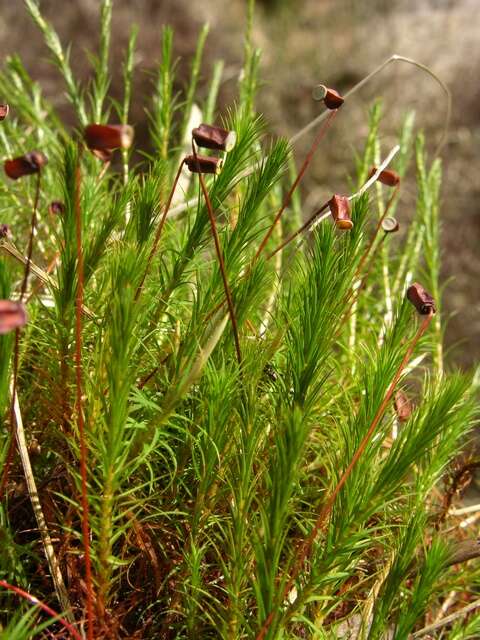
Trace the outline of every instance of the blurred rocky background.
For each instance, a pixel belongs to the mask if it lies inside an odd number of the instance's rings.
[[[322,80],[343,93],[393,53],[411,57],[432,68],[449,86],[454,96],[451,128],[442,154],[444,162],[443,207],[443,262],[446,310],[450,315],[447,334],[451,362],[467,367],[480,359],[480,213],[478,203],[480,195],[480,78],[480,0],[258,0],[254,30],[255,44],[263,49],[259,108],[264,111],[274,133],[290,136],[318,114],[318,105],[311,100],[311,87]],[[112,94],[120,96],[121,59],[133,22],[140,26],[136,64],[138,69],[132,117],[140,138],[146,131],[144,108],[151,88],[151,73],[158,59],[161,24],[170,23],[175,29],[175,50],[179,58],[179,85],[188,77],[188,59],[195,46],[196,36],[204,21],[211,23],[203,75],[205,81],[215,59],[225,59],[224,80],[220,95],[221,104],[228,105],[234,98],[241,63],[246,10],[246,0],[114,0]],[[381,131],[384,151],[392,147],[403,115],[410,109],[416,110],[416,126],[425,130],[432,153],[440,138],[445,116],[445,98],[437,84],[425,74],[404,63],[394,63],[349,102],[326,139],[303,188],[311,198],[320,200],[337,189],[345,190],[347,173],[354,169],[353,150],[360,149],[366,133],[368,110],[376,96],[383,97],[385,114]],[[46,47],[21,2],[2,0],[0,15],[0,59],[14,52],[19,53],[33,77],[41,83],[48,98],[58,107],[66,118],[72,118],[56,69],[49,62]],[[79,76],[87,80],[90,70],[84,52],[97,46],[99,0],[41,0],[42,12],[56,27],[64,43],[72,42],[72,63]],[[407,219],[414,200],[411,185],[406,185],[397,216]],[[298,148],[300,156],[308,143],[305,139]]]

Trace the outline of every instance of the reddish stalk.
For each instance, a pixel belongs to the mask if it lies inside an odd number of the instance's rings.
[[[295,190],[299,184],[313,158],[314,154],[338,111],[338,108],[330,112],[327,119],[315,138],[298,174],[287,194],[280,209],[276,215],[274,220],[260,244],[258,249],[254,257],[253,262],[255,262],[264,249],[267,243],[286,208],[289,204]]]
[[[286,196],[280,209],[276,215],[274,220],[261,242],[259,247],[245,275],[248,277],[254,264],[265,247],[284,211],[290,202],[294,192],[301,180],[312,159],[315,152],[338,110],[337,109],[330,112],[326,121],[314,141],[295,180]],[[306,223],[273,251],[266,259],[269,260],[280,250],[310,226],[319,215],[328,208],[328,201],[320,208],[316,210]],[[226,301],[223,301],[209,314],[208,319],[224,305]]]
[[[286,246],[300,235],[309,229],[319,216],[329,208],[330,199],[316,209],[306,222],[279,245],[268,255],[266,259],[267,261],[274,257],[279,251],[283,250]],[[368,246],[365,253],[362,257],[354,275],[358,275],[374,243],[382,224],[383,220],[386,218],[394,199],[398,192],[399,186],[398,184],[387,203],[386,208],[379,221],[375,230],[373,237]],[[224,305],[224,300],[211,312],[207,318],[208,319]],[[251,267],[246,274],[247,278],[249,274]],[[256,260],[257,255],[256,255],[253,262]]]
[[[318,209],[311,216],[301,227],[282,243],[271,253],[266,258],[267,262],[269,260],[299,235],[309,228],[320,214],[328,208],[329,200]],[[225,303],[224,299],[209,313],[206,319],[208,321],[216,312],[220,310]],[[251,272],[251,265],[243,277],[248,278]],[[256,258],[252,261],[254,262]]]
[[[57,619],[71,635],[76,640],[82,640],[81,636],[77,630],[67,621],[47,605],[34,596],[20,588],[10,584],[3,580],[0,580],[0,586],[10,591],[23,598],[32,604],[37,606],[50,616]]]
[[[15,452],[16,445],[15,430],[15,413],[14,409],[17,390],[17,386],[19,362],[20,334],[20,328],[15,329],[15,336],[12,379],[12,396],[10,406],[10,441],[5,463],[0,484],[0,500],[4,493]],[[29,240],[27,252],[27,261],[25,267],[21,288],[19,301],[23,302],[27,288],[31,261],[33,250],[33,243],[36,226],[38,205],[40,192],[41,178],[41,169],[39,169],[37,175],[35,194],[31,220],[31,224]]]
[[[79,147],[77,163],[75,173],[75,207],[76,229],[77,259],[77,285],[75,309],[76,313],[75,332],[75,361],[76,383],[77,422],[79,434],[80,456],[81,493],[82,517],[82,534],[85,559],[85,577],[87,597],[87,640],[93,640],[94,636],[93,591],[90,546],[89,508],[88,499],[87,462],[87,452],[82,391],[83,382],[82,367],[82,311],[84,292],[84,271],[82,241],[81,198],[81,176],[80,161],[81,147]]]
[[[299,235],[310,227],[319,215],[325,211],[328,207],[330,201],[326,201],[320,208],[316,210],[308,220],[295,232],[281,244],[271,253],[267,256],[266,260],[269,260]],[[224,299],[207,315],[206,322],[218,311],[222,308],[225,303]],[[246,278],[248,278],[251,272],[251,264],[244,276]],[[254,258],[253,263],[256,258]]]
[[[212,206],[202,173],[201,174],[194,143],[192,138],[192,146],[193,154],[197,162],[198,176],[205,201],[208,213],[217,256],[218,260],[225,293],[227,303],[233,331],[236,353],[239,366],[242,367],[242,357],[239,338],[238,328],[233,301],[225,267],[224,259]]]
[[[364,289],[374,263],[375,257],[379,248],[387,236],[386,232],[379,241],[372,254],[371,251],[377,238],[383,222],[387,215],[396,195],[399,189],[399,185],[397,185],[388,201],[384,212],[380,218],[375,229],[373,236],[367,246],[365,251],[360,260],[353,277],[355,279],[360,273],[366,261],[371,253],[371,256],[359,285],[356,291],[351,290],[345,297],[345,303],[353,297],[343,317],[337,330],[336,336],[338,336],[342,328],[351,316],[353,307],[358,300],[362,291]]]
[[[138,387],[139,389],[143,389],[146,385],[154,376],[159,370],[161,365],[158,365],[153,369],[139,382]]]
[[[383,221],[387,216],[393,202],[399,191],[400,185],[397,185],[394,189],[388,201],[384,211],[382,215],[379,219],[373,235],[369,243],[368,244],[364,253],[358,264],[354,277],[359,274],[374,244],[380,230],[382,226]]]
[[[275,250],[268,255],[266,259],[269,260],[274,256],[292,241],[305,231],[314,223],[318,216],[324,212],[328,208],[330,200],[326,202],[312,214],[308,220],[296,231],[288,237],[288,238],[275,248]]]
[[[27,255],[27,262],[25,268],[24,277],[22,283],[20,298],[20,302],[22,302],[25,295],[28,283],[28,279],[30,271],[30,267],[33,250],[33,242],[37,219],[37,212],[40,192],[41,176],[41,169],[38,169],[35,193],[32,215],[30,234]]]
[[[337,330],[336,337],[340,334],[342,328],[351,316],[353,307],[358,300],[362,291],[365,288],[366,282],[370,274],[378,251],[386,237],[387,234],[384,234],[371,256],[371,257],[361,281],[356,291],[351,290],[349,294],[347,294],[345,301],[346,303],[352,296],[352,299],[348,307],[341,320]]]
[[[159,224],[151,250],[147,260],[147,264],[143,275],[140,284],[139,284],[135,294],[134,300],[137,301],[143,288],[144,283],[150,269],[153,258],[157,250],[158,246],[171,204],[176,187],[185,161],[183,159],[178,169],[161,219]]]
[[[170,357],[171,353],[168,353],[160,362],[160,364],[158,365],[153,369],[139,382],[138,387],[139,389],[143,389],[146,385],[153,377],[159,370],[161,366],[165,364],[169,357]]]
[[[318,533],[323,529],[341,490],[346,483],[358,461],[364,452],[391,399],[403,371],[407,365],[417,344],[427,329],[433,316],[431,311],[424,319],[411,342],[383,399],[366,434],[360,443],[351,460],[321,511],[309,536],[298,550],[295,562],[289,579],[283,591],[283,597],[286,598],[310,553]],[[273,609],[267,617],[255,640],[264,640],[274,617]]]

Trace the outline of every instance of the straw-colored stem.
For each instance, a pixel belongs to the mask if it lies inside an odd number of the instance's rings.
[[[44,285],[54,289],[58,289],[58,284],[56,280],[32,261],[30,259],[30,272],[34,274]],[[28,259],[24,256],[22,254],[13,243],[5,240],[0,240],[0,251],[5,252],[20,263],[26,265]],[[94,313],[84,305],[82,305],[82,314],[92,320],[96,320],[96,317]]]
[[[56,556],[39,497],[28,450],[23,421],[17,394],[15,392],[14,400],[15,426],[16,424],[15,434],[26,483],[33,510],[41,537],[45,553],[54,585],[58,600],[66,618],[73,624],[74,620],[71,610],[71,606],[63,578],[58,560]],[[13,395],[13,381],[10,388]]]
[[[355,275],[356,277],[360,273],[368,257],[377,238],[381,228],[384,220],[387,216],[392,204],[397,196],[399,189],[399,184],[394,189],[391,195],[383,212],[378,221],[371,239],[368,244],[362,257],[360,260],[356,270]]]
[[[430,634],[434,631],[440,629],[465,616],[476,609],[480,608],[480,599],[478,599],[473,602],[460,609],[448,616],[414,633],[411,637],[415,640]]]
[[[329,201],[327,201],[319,208],[315,210],[315,211],[310,217],[298,230],[293,233],[269,254],[266,259],[269,260],[273,257],[280,251],[284,249],[287,245],[304,232],[308,230],[320,215],[322,213],[327,209],[329,205]],[[329,216],[329,212],[326,215],[322,217],[322,220]]]

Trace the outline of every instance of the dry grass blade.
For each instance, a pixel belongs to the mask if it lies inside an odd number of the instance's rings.
[[[30,499],[41,537],[45,553],[54,585],[58,600],[66,618],[70,623],[74,623],[74,619],[71,611],[71,606],[57,557],[52,542],[39,497],[28,450],[20,407],[17,394],[15,392],[14,401],[15,425],[15,434],[22,464],[26,483]],[[11,391],[13,395],[13,385]]]
[[[55,279],[37,265],[30,259],[30,272],[34,274],[43,285],[54,289],[58,289],[58,284]],[[5,240],[0,240],[0,250],[9,255],[20,263],[26,265],[28,259],[23,256],[13,243]],[[96,320],[97,319],[94,313],[84,305],[82,305],[82,312],[84,316],[92,320]]]
[[[431,625],[427,626],[420,630],[412,634],[412,639],[414,640],[428,635],[435,631],[444,627],[461,618],[465,617],[469,613],[479,608],[480,608],[480,599],[478,599],[448,616]]]

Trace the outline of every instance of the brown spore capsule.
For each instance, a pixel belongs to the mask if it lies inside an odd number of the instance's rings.
[[[219,174],[223,165],[222,159],[212,156],[193,155],[192,154],[185,157],[184,161],[190,171],[194,173]]]
[[[413,283],[407,290],[407,298],[421,315],[427,315],[436,313],[435,302],[432,296],[418,283]]]
[[[400,422],[406,422],[409,418],[413,411],[413,406],[407,395],[402,391],[400,390],[396,392],[394,399],[394,406],[397,416],[397,417]]]
[[[350,204],[347,197],[335,194],[329,202],[329,208],[337,228],[345,230],[349,230],[353,228],[353,224],[350,213]]]
[[[21,327],[25,325],[27,321],[27,316],[25,308],[22,303],[9,300],[0,300],[0,334],[2,335]]]
[[[8,225],[4,223],[0,225],[0,239],[8,239],[11,235],[11,231],[9,225]]]
[[[4,166],[5,172],[9,178],[15,180],[25,176],[38,173],[48,162],[47,156],[40,151],[32,151],[22,156],[5,161]]]
[[[344,102],[344,98],[337,91],[322,84],[319,84],[313,89],[312,94],[314,100],[319,101],[323,101],[325,105],[328,109],[333,110],[337,109],[342,106]]]
[[[49,213],[56,216],[63,215],[65,212],[65,205],[63,202],[59,201],[52,201],[49,206],[48,209]]]
[[[385,169],[380,172],[377,178],[377,181],[385,185],[385,186],[394,187],[399,185],[401,180],[399,174],[394,171],[389,169]],[[373,166],[370,170],[368,178],[372,178],[377,171],[377,167]]]
[[[110,152],[115,149],[129,149],[133,141],[134,133],[133,127],[129,125],[113,125],[91,124],[84,129],[84,138],[87,145],[91,150],[103,152]],[[102,155],[101,159],[105,161],[105,159]]]
[[[196,128],[192,129],[192,136],[198,147],[229,152],[235,146],[237,137],[235,131],[231,131],[215,126],[202,123]]]

